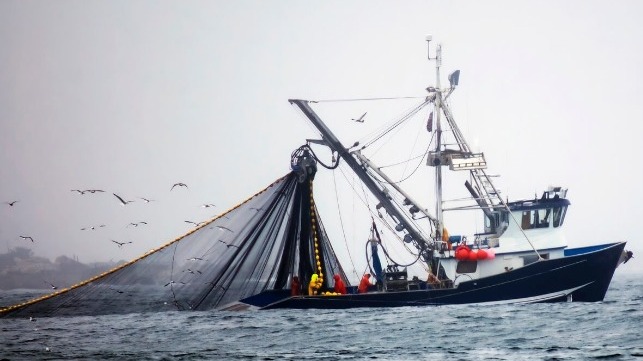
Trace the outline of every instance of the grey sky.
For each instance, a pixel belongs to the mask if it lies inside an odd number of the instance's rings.
[[[234,206],[289,171],[290,152],[316,134],[287,102],[287,98],[322,99],[423,95],[423,88],[434,83],[433,68],[426,60],[425,33],[444,45],[444,75],[455,69],[462,70],[460,87],[452,98],[452,107],[470,141],[486,154],[492,172],[503,174],[499,184],[509,199],[526,198],[554,183],[568,187],[572,204],[566,222],[568,242],[573,246],[627,240],[637,256],[643,253],[638,237],[641,167],[640,121],[643,117],[643,82],[642,3],[638,1],[404,1],[307,2],[295,1],[0,1],[0,202],[20,200],[14,207],[0,207],[0,241],[3,247],[28,246],[41,256],[77,255],[81,261],[131,259],[190,230],[184,220],[201,221]],[[69,191],[73,189],[101,188],[107,193],[80,196]],[[638,257],[617,272],[643,271]],[[112,192],[137,201],[121,208]],[[110,239],[135,242],[130,247],[116,248]],[[82,232],[80,228],[107,223],[104,229]],[[189,189],[169,190],[174,182],[188,183]],[[130,222],[149,221],[148,227],[125,227]],[[37,242],[27,245],[18,235],[31,235]],[[200,208],[201,203],[215,203],[218,208]],[[146,205],[137,197],[156,199]],[[361,109],[356,107],[349,116],[359,116]],[[355,235],[359,245],[364,241],[361,233]]]

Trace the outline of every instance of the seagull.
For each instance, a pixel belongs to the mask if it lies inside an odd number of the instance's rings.
[[[92,193],[100,192],[104,192],[104,190],[96,189],[88,189],[83,192],[88,192],[94,194]]]
[[[196,276],[196,273],[202,274],[202,272],[198,270],[196,272],[188,268],[187,271],[192,274],[195,274]]]
[[[57,287],[49,282],[43,280],[43,282],[46,282],[44,283],[49,284],[52,289],[55,290],[57,289]]]
[[[73,189],[70,191],[75,192],[76,192],[82,195],[87,191],[84,191],[76,189]]]
[[[226,226],[221,226],[217,225],[216,227],[222,230],[226,230],[233,233],[235,232],[229,228],[225,227]]]
[[[174,281],[171,281],[164,285],[164,287],[165,287],[169,285],[171,285],[177,283],[177,282]],[[178,283],[183,284],[183,285],[186,283],[182,282],[178,282]]]
[[[90,227],[85,227],[80,229],[83,230],[89,230],[87,229],[95,230],[97,228],[96,226],[92,226]],[[106,225],[102,224],[98,226],[98,228],[106,227]]]
[[[148,203],[154,201],[156,200],[148,199],[143,197],[139,197],[139,199],[143,200],[146,203]]]
[[[10,206],[13,206],[19,201],[15,200],[17,201],[6,202],[4,202]]]
[[[127,244],[131,244],[132,243],[131,241],[127,242],[119,242],[114,240],[110,240],[113,242],[117,244],[120,249],[123,245]]]
[[[143,224],[147,225],[148,223],[144,221],[139,222],[135,223],[133,222],[129,223],[126,227],[130,226],[131,225],[135,227],[137,227],[141,224]]]
[[[239,248],[239,246],[229,244],[221,240],[217,240],[220,242],[226,245],[228,248],[233,247]]]
[[[205,222],[200,222],[198,223],[191,221],[186,220],[183,222],[188,223],[196,225],[194,226],[197,227],[204,223]]]
[[[29,321],[35,322],[37,320],[31,316],[29,317]]]
[[[352,119],[353,121],[362,123],[364,122],[364,118],[367,113],[366,111],[365,113],[358,118],[356,119],[354,118]]]
[[[193,261],[204,261],[204,259],[197,257],[193,257],[186,260]]]
[[[206,208],[213,207],[217,207],[213,204],[204,204],[200,207]]]
[[[172,191],[173,189],[173,188],[177,186],[182,187],[188,188],[188,186],[184,183],[182,183],[178,182],[180,183],[175,183],[171,188]]]
[[[126,201],[122,198],[116,194],[114,193],[112,194],[120,201],[123,206],[128,205],[126,204],[130,203],[135,201]]]
[[[30,240],[33,244],[34,240],[32,237],[28,236],[18,236],[21,238],[25,240]]]

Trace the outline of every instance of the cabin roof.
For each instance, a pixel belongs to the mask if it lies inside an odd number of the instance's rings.
[[[541,209],[552,208],[556,207],[567,206],[571,204],[568,199],[556,196],[552,198],[545,198],[525,200],[520,200],[507,203],[507,204],[512,211],[530,210],[537,209]]]

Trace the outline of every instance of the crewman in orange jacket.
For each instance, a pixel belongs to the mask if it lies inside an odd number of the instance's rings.
[[[335,274],[334,277],[335,282],[334,289],[335,292],[341,294],[345,294],[347,293],[345,284],[344,283],[341,278],[338,274]]]
[[[371,285],[370,280],[371,275],[367,273],[362,278],[358,287],[358,293],[365,293],[368,291],[368,287]]]

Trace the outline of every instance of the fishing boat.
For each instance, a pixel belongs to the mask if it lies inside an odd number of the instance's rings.
[[[483,152],[473,150],[460,130],[447,100],[458,86],[460,73],[457,69],[448,76],[449,86],[443,87],[440,82],[441,46],[437,44],[434,56],[427,57],[435,63],[435,84],[427,88],[419,103],[383,132],[390,132],[412,116],[428,110],[426,129],[430,135],[429,146],[422,156],[423,164],[432,170],[435,208],[430,211],[388,175],[365,154],[366,145],[345,146],[312,107],[313,101],[294,99],[289,101],[315,128],[322,139],[310,139],[290,155],[291,171],[230,210],[203,222],[188,233],[111,270],[43,296],[0,309],[0,316],[86,315],[177,310],[241,310],[379,307],[552,302],[596,302],[604,299],[616,268],[633,257],[623,241],[570,249],[563,233],[567,211],[571,204],[564,186],[551,186],[535,197],[509,201],[495,185]],[[340,164],[353,172],[375,203],[369,208],[372,219],[366,250],[370,280],[359,287],[350,284],[346,271],[356,268],[344,266],[335,250],[339,241],[329,236],[321,216],[313,186],[317,174],[338,169]],[[470,235],[450,234],[445,224],[445,212],[479,212],[481,230]],[[449,207],[443,189],[450,181],[446,171],[467,175],[466,182],[457,184],[466,194],[464,205]],[[408,253],[410,262],[400,262],[391,257],[391,246]],[[331,160],[320,158],[319,147],[331,149]],[[408,272],[413,265],[419,265],[424,274]],[[335,284],[341,281],[347,288],[335,293]],[[384,235],[397,241],[384,247]],[[365,114],[355,120],[355,124],[364,122]]]
[[[428,272],[427,280],[410,279],[403,265],[391,264],[382,269],[377,251],[378,239],[371,239],[376,286],[364,293],[338,294],[331,292],[297,295],[266,304],[258,296],[244,301],[262,309],[284,308],[320,308],[385,307],[485,303],[523,303],[569,301],[594,302],[603,300],[617,266],[632,257],[632,253],[624,250],[626,241],[570,249],[563,234],[565,218],[570,202],[567,198],[567,189],[552,185],[538,197],[508,202],[504,200],[489,174],[484,153],[472,151],[458,125],[446,100],[458,86],[459,69],[448,75],[449,86],[443,89],[440,84],[441,48],[438,44],[435,57],[436,80],[435,86],[428,87],[424,105],[434,107],[426,126],[434,132],[433,147],[428,154],[427,166],[434,168],[436,191],[436,213],[431,213],[403,190],[362,153],[359,147],[346,148],[312,108],[309,101],[298,99],[290,100],[318,130],[323,140],[317,142],[329,148],[350,167],[379,202],[376,207],[384,210],[400,238],[416,250],[418,262],[423,262]],[[475,205],[458,208],[467,211],[477,207],[484,222],[484,231],[470,236],[450,236],[444,224],[444,202],[442,198],[443,174],[445,170],[470,173],[464,187]],[[419,218],[429,219],[430,231],[420,229],[414,221]],[[310,167],[307,153],[303,161],[294,165],[294,169]],[[449,143],[444,142],[445,126],[452,138]],[[392,193],[401,194],[401,205],[393,200]]]

